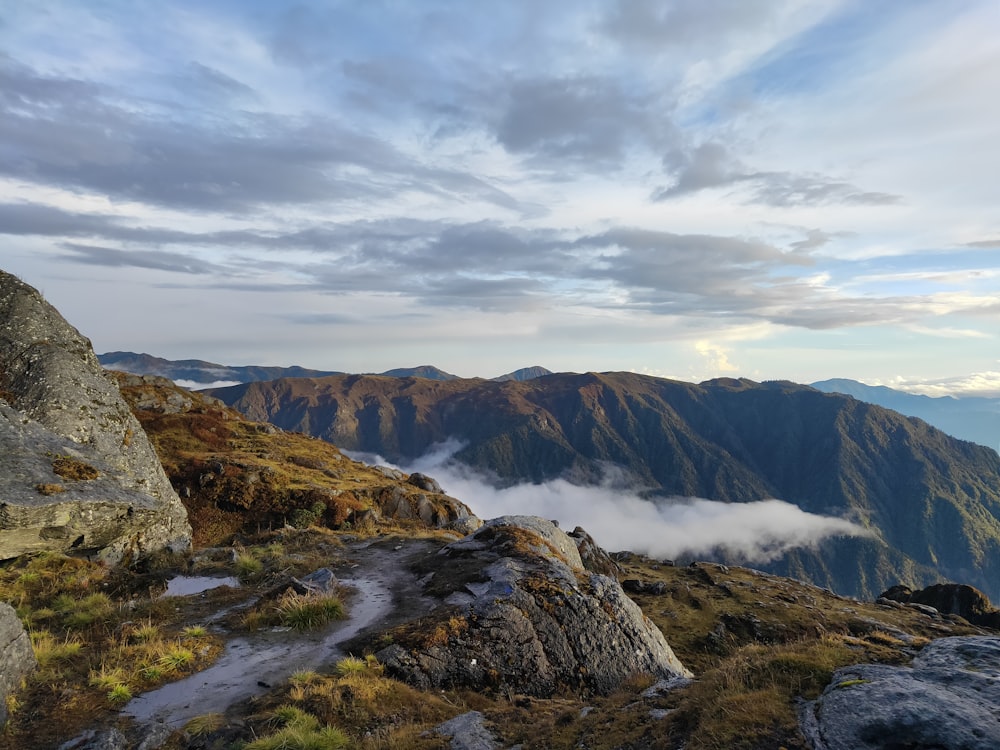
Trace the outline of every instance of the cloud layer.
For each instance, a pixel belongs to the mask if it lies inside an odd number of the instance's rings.
[[[451,440],[402,468],[406,472],[420,471],[435,477],[447,493],[464,501],[479,517],[490,518],[502,515],[533,515],[556,520],[567,530],[580,526],[589,532],[602,547],[611,551],[630,550],[658,558],[707,557],[721,552],[749,563],[766,563],[797,547],[812,547],[828,537],[866,535],[866,530],[846,520],[808,513],[794,505],[772,498],[749,503],[726,503],[700,498],[643,499],[624,485],[611,468],[608,479],[602,486],[581,486],[559,479],[539,484],[525,484],[497,489],[487,478],[450,458],[461,446]],[[352,454],[367,462],[385,464],[384,459],[376,456]]]

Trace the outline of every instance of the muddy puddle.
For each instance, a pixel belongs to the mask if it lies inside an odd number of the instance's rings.
[[[188,596],[198,594],[224,586],[232,588],[239,588],[241,584],[236,577],[178,576],[167,581],[167,589],[159,596],[163,597],[174,596]]]
[[[178,729],[194,717],[210,713],[223,713],[234,704],[264,692],[285,680],[296,671],[317,669],[346,656],[338,646],[369,626],[386,618],[393,610],[393,595],[384,575],[359,575],[339,581],[357,591],[349,600],[349,618],[316,632],[268,631],[233,638],[227,642],[224,652],[214,664],[205,670],[136,697],[121,710],[142,724],[161,722]]]

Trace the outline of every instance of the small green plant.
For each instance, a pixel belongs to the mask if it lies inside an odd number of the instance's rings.
[[[132,632],[132,636],[135,641],[140,643],[144,643],[152,641],[160,635],[160,628],[151,621],[147,621],[146,623],[135,628]]]
[[[99,671],[91,671],[88,683],[102,690],[111,690],[117,685],[126,683],[126,673],[119,667],[112,667],[102,666]]]
[[[368,671],[368,663],[364,660],[354,657],[347,657],[336,663],[336,670],[339,676],[345,676],[351,674],[360,674]]]
[[[182,671],[194,662],[195,656],[193,652],[186,648],[180,646],[176,646],[171,648],[159,658],[158,664],[168,672]]]
[[[182,633],[185,638],[192,638],[190,639],[200,638],[206,636],[208,631],[204,626],[198,625],[185,627],[182,631]]]
[[[294,686],[307,686],[317,681],[322,678],[317,672],[310,670],[301,670],[292,673],[289,678],[289,682]]]
[[[125,703],[132,699],[133,695],[129,686],[124,683],[119,683],[111,687],[107,695],[108,700],[113,704],[118,705]]]
[[[258,577],[263,571],[264,566],[261,560],[249,553],[242,553],[237,556],[235,563],[237,575],[241,581],[246,582]]]

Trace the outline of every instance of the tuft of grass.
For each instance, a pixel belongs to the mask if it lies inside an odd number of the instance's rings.
[[[96,592],[88,595],[81,599],[77,599],[69,594],[63,594],[56,597],[52,602],[52,608],[62,616],[63,623],[67,628],[81,630],[96,624],[103,623],[111,619],[115,609],[114,605],[109,597],[102,592]]]
[[[336,663],[336,671],[339,676],[346,676],[352,674],[362,674],[368,671],[368,663],[364,660],[354,657],[347,657]]]
[[[31,641],[36,659],[43,670],[53,664],[71,659],[79,654],[83,648],[83,642],[76,637],[68,635],[61,641],[57,640],[49,631],[41,630],[31,633]]]
[[[153,682],[157,682],[163,678],[167,673],[162,666],[155,664],[148,664],[140,668],[140,675],[146,680]]]
[[[192,639],[201,638],[207,635],[208,631],[204,626],[198,625],[183,627],[182,633],[183,637]]]
[[[333,620],[344,618],[344,606],[338,597],[331,595],[294,595],[283,598],[278,607],[279,619],[282,625],[299,630],[305,630],[317,628]]]
[[[263,573],[264,565],[260,559],[249,553],[240,553],[236,559],[235,564],[237,575],[241,582],[248,582],[258,577]]]
[[[102,665],[99,671],[91,671],[89,679],[89,684],[103,690],[110,690],[115,686],[127,682],[127,676],[125,672],[121,667]]]
[[[184,730],[187,734],[197,737],[209,734],[213,732],[217,731],[225,726],[226,722],[224,715],[220,713],[210,713],[193,718],[184,725]]]
[[[168,672],[175,672],[182,671],[190,666],[195,660],[195,654],[190,650],[179,645],[170,647],[158,660],[158,665]]]
[[[133,629],[131,636],[137,643],[148,643],[160,637],[160,629],[158,625],[153,624],[151,620],[147,620],[147,622]]]
[[[307,686],[320,680],[321,676],[317,672],[310,670],[299,670],[291,674],[289,678],[289,683],[294,686]]]
[[[130,687],[125,683],[119,683],[110,688],[107,694],[108,701],[115,705],[120,705],[127,702],[132,699],[133,695]]]
[[[317,717],[295,706],[285,704],[278,707],[274,713],[274,721],[282,727],[273,734],[259,738],[246,745],[244,750],[342,750],[350,745],[349,737],[339,729],[328,725],[322,727]]]

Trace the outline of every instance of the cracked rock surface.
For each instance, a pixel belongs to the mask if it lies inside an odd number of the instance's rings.
[[[0,270],[0,560],[43,550],[95,555],[114,563],[128,554],[141,555],[165,548],[183,549],[189,546],[191,532],[185,509],[170,484],[149,441],[115,386],[100,366],[88,340],[72,327],[35,289]]]
[[[488,521],[481,529],[417,563],[427,593],[442,602],[426,620],[389,631],[395,641],[376,655],[392,674],[421,687],[506,688],[543,698],[565,688],[585,693],[608,694],[632,673],[650,673],[659,678],[690,677],[662,635],[621,588],[616,579],[586,569],[573,538],[543,518],[508,516]]]
[[[927,645],[909,666],[866,664],[839,669],[820,698],[804,707],[801,728],[815,750],[876,750],[884,748],[923,748],[939,750],[992,750],[998,747],[1000,735],[1000,636],[963,636],[938,639]]]

